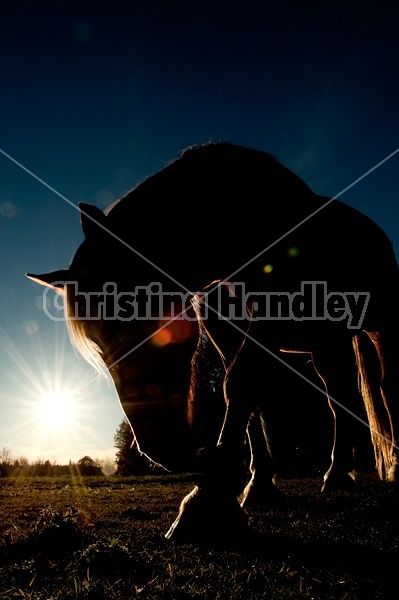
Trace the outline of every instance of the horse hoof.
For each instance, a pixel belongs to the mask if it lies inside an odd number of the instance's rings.
[[[164,536],[174,541],[236,541],[246,536],[248,531],[248,518],[235,497],[225,496],[217,496],[216,493],[205,492],[196,486],[182,501],[177,518]]]
[[[338,476],[329,475],[325,477],[324,483],[321,489],[322,492],[329,491],[349,490],[354,488],[356,485],[355,475],[348,473],[346,474],[342,474]]]
[[[392,483],[398,483],[399,481],[399,465],[397,461],[397,457],[395,457],[395,459],[387,471],[386,476],[386,481]]]
[[[258,506],[267,507],[281,506],[286,500],[285,495],[272,483],[267,485],[249,482],[248,484],[239,498],[239,502],[242,507],[254,507]]]

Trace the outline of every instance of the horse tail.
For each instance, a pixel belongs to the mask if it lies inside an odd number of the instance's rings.
[[[353,337],[353,345],[358,372],[358,380],[359,390],[362,396],[368,420],[375,458],[376,468],[381,481],[389,479],[389,473],[393,466],[391,425],[389,415],[386,408],[380,391],[381,371],[374,345],[366,333],[362,333]]]

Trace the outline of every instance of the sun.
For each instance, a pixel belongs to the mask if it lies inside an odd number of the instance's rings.
[[[41,427],[47,429],[64,429],[68,427],[73,419],[76,411],[74,398],[72,393],[62,390],[53,389],[48,391],[42,395],[37,404],[37,418]]]

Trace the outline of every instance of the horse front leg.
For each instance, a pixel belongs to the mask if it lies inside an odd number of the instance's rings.
[[[166,534],[167,539],[231,540],[244,536],[248,527],[248,518],[238,500],[247,480],[247,470],[245,464],[245,442],[247,425],[253,408],[253,390],[251,384],[251,370],[248,374],[249,364],[245,342],[227,370],[224,386],[226,412],[220,435],[216,446],[204,450],[201,457],[203,474],[197,486],[183,499],[176,519]]]
[[[197,450],[216,445],[224,418],[226,409],[224,396],[223,385],[226,372],[225,366],[219,353],[209,338],[201,320],[199,326],[199,337],[197,347],[191,361],[191,373],[187,404],[187,418],[191,428]]]

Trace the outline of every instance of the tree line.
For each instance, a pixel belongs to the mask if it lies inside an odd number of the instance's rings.
[[[124,419],[117,428],[114,437],[114,445],[117,450],[115,460],[105,460],[93,459],[89,456],[84,456],[76,462],[71,461],[67,464],[61,465],[49,460],[38,459],[32,462],[25,456],[13,458],[11,451],[4,446],[0,451],[0,477],[10,477],[15,476],[24,477],[47,476],[63,476],[67,475],[78,476],[94,476],[117,475],[125,476],[134,475],[144,475],[160,471],[145,455],[141,454],[128,421]]]
[[[96,476],[106,474],[106,461],[95,460],[88,456],[83,457],[76,462],[69,461],[69,463],[62,465],[46,460],[38,459],[31,463],[28,458],[23,456],[13,459],[7,448],[3,448],[0,452],[0,477],[12,477],[59,476],[71,475],[78,476]]]

